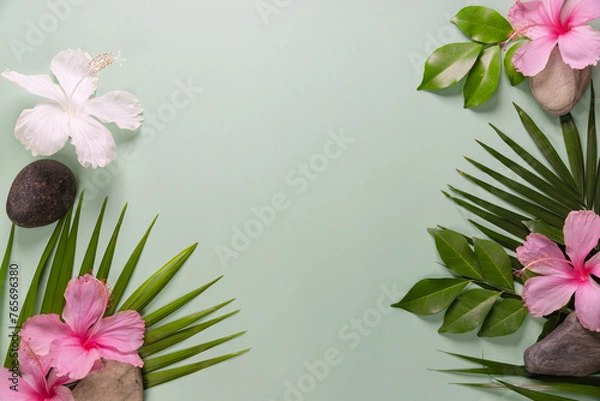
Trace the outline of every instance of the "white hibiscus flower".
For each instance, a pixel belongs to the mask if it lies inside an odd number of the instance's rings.
[[[121,129],[135,130],[141,126],[143,110],[135,96],[128,92],[117,90],[98,97],[90,98],[96,92],[98,81],[97,73],[115,60],[109,53],[92,58],[86,53],[79,50],[66,50],[59,53],[52,61],[50,68],[59,83],[54,83],[49,75],[39,75],[29,76],[7,70],[0,75],[33,94],[49,99],[41,102],[31,109],[24,110],[18,118],[15,128],[15,136],[34,156],[39,155],[49,156],[60,150],[66,143],[69,137],[76,150],[79,162],[85,167],[104,167],[116,157],[116,146],[111,133],[101,122],[113,122]]]

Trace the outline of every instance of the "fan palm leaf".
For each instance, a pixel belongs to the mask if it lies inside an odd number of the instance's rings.
[[[145,342],[139,352],[145,363],[143,370],[144,387],[149,388],[190,374],[228,360],[249,351],[247,349],[180,366],[171,366],[235,339],[245,332],[239,332],[213,340],[198,343],[193,346],[180,350],[172,350],[188,339],[236,314],[238,309],[204,322],[207,316],[217,312],[231,303],[232,299],[156,327],[157,324],[169,318],[218,282],[220,277],[168,303],[151,310],[149,306],[161,293],[178,273],[193,253],[197,244],[187,247],[161,267],[137,288],[133,290],[127,299],[123,299],[155,222],[155,217],[120,271],[111,295],[111,302],[105,314],[110,315],[122,310],[137,310],[146,322]],[[79,235],[79,224],[83,202],[83,192],[73,213],[73,209],[58,221],[43,251],[21,309],[16,327],[20,327],[28,318],[40,313],[61,313],[65,303],[63,294],[75,271],[75,258]],[[115,271],[114,255],[127,207],[123,208],[97,266],[96,260],[107,202],[106,199],[102,205],[77,275],[91,273],[100,279],[107,280]],[[14,225],[11,230],[4,258],[0,267],[2,282],[0,286],[0,297],[5,298],[3,290],[6,286],[4,280],[10,261],[15,232]],[[12,362],[7,352],[5,366],[9,367]],[[149,357],[159,352],[164,354],[153,358]]]
[[[488,179],[483,179],[462,171],[458,172],[469,182],[497,199],[491,201],[450,185],[451,195],[445,192],[446,196],[459,206],[479,218],[471,221],[478,229],[491,239],[496,241],[512,253],[522,242],[528,233],[532,231],[545,233],[561,231],[569,211],[583,209],[598,210],[600,203],[600,189],[596,184],[596,179],[600,173],[597,152],[594,94],[593,86],[591,90],[586,146],[584,150],[578,127],[572,115],[567,114],[559,118],[567,157],[564,161],[548,138],[525,111],[515,104],[515,108],[523,126],[543,158],[537,158],[499,129],[492,125],[495,132],[518,158],[508,155],[505,150],[496,149],[480,141],[480,146],[497,161],[516,175],[516,180],[501,173],[495,168],[467,157],[466,160],[479,171],[487,175]]]

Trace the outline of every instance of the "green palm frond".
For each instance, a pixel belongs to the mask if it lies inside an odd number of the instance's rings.
[[[0,299],[2,299],[4,294],[4,289],[10,286],[10,281],[8,276],[7,278],[9,268],[14,239],[15,225],[13,224],[11,228],[6,248],[3,259],[0,265]],[[2,324],[3,320],[0,314],[0,325]],[[7,283],[9,284],[7,287]]]
[[[484,375],[494,381],[486,383],[456,383],[464,386],[492,390],[508,389],[532,400],[541,401],[575,401],[581,398],[570,398],[555,394],[557,393],[580,396],[600,397],[600,376],[595,375],[579,378],[574,377],[534,375],[527,371],[524,366],[509,364],[483,358],[479,358],[453,353],[446,354],[480,366],[476,368],[448,369],[436,371],[447,373],[478,376]],[[518,380],[520,382],[509,382],[500,378],[511,378],[511,381]]]
[[[149,388],[184,376],[215,365],[245,353],[247,349],[184,365],[174,366],[180,362],[194,357],[203,352],[235,339],[246,332],[237,332],[231,335],[204,342],[199,342],[189,348],[172,350],[188,339],[236,314],[239,310],[223,314],[210,320],[205,319],[235,301],[232,299],[158,326],[219,281],[220,277],[176,299],[150,310],[150,305],[181,270],[196,248],[197,244],[192,244],[163,265],[125,299],[129,284],[156,221],[155,217],[122,268],[117,273],[113,261],[127,206],[123,207],[106,247],[100,257],[98,250],[107,204],[107,199],[102,205],[79,269],[77,275],[92,273],[98,278],[109,281],[111,276],[118,274],[111,296],[111,301],[106,313],[107,316],[123,310],[137,310],[146,322],[145,342],[140,351],[144,364],[143,373],[144,387]],[[28,318],[40,313],[61,313],[64,306],[64,291],[75,272],[75,258],[79,235],[79,222],[82,211],[83,197],[81,193],[76,208],[59,220],[43,251],[20,311],[17,327],[21,326]],[[15,228],[12,226],[4,258],[0,267],[0,298],[5,296],[2,291],[6,286],[4,280],[10,261]],[[4,364],[8,367],[11,362],[8,352]],[[160,352],[161,356],[153,356]]]
[[[529,115],[516,104],[515,107],[522,124],[543,159],[537,158],[499,129],[492,125],[494,131],[512,152],[496,149],[480,141],[479,145],[498,162],[515,174],[517,178],[511,178],[488,165],[467,157],[469,163],[489,178],[483,179],[462,171],[458,171],[467,181],[492,196],[494,200],[489,200],[452,186],[449,187],[452,194],[444,192],[447,197],[459,206],[477,217],[478,221],[470,220],[481,232],[510,251],[514,251],[522,242],[529,232],[534,231],[543,226],[545,233],[561,232],[566,217],[570,211],[583,209],[598,210],[600,206],[600,186],[596,185],[597,178],[600,174],[597,151],[594,93],[593,86],[591,90],[586,146],[584,150],[578,126],[570,113],[559,118],[567,157],[564,161],[558,151]]]

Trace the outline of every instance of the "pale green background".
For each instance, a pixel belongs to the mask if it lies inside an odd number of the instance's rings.
[[[468,366],[437,351],[444,350],[520,363],[523,349],[536,339],[540,322],[531,319],[517,335],[495,340],[436,334],[442,316],[422,319],[400,310],[388,310],[363,336],[347,326],[354,318],[375,317],[372,309],[399,299],[419,278],[444,274],[425,228],[441,224],[471,232],[459,211],[439,193],[446,183],[464,184],[454,168],[470,169],[462,154],[490,161],[473,139],[499,144],[486,122],[492,122],[528,144],[510,102],[515,101],[527,109],[558,143],[560,134],[531,98],[526,85],[511,89],[505,78],[492,102],[476,110],[462,110],[462,98],[456,90],[438,94],[416,92],[425,55],[441,44],[462,39],[448,19],[466,3],[462,0],[408,2],[385,0],[264,0],[280,11],[262,20],[254,0],[179,1],[135,0],[79,0],[51,27],[52,5],[65,1],[1,1],[0,6],[0,67],[31,74],[49,73],[49,61],[64,48],[80,48],[92,54],[120,50],[128,61],[101,72],[99,95],[118,88],[137,94],[148,117],[166,108],[181,81],[203,89],[152,137],[147,127],[136,134],[111,128],[119,143],[121,158],[105,169],[87,170],[77,164],[71,144],[54,157],[72,167],[89,193],[82,231],[88,236],[103,196],[111,196],[106,220],[112,225],[125,201],[130,207],[116,260],[122,263],[156,213],[160,215],[137,276],[136,283],[185,246],[198,241],[198,249],[180,276],[163,295],[164,302],[224,273],[224,279],[194,305],[199,309],[235,296],[237,300],[228,310],[241,307],[242,313],[202,334],[204,341],[247,328],[249,333],[217,350],[226,353],[251,346],[251,353],[206,371],[151,390],[146,399],[285,401],[286,381],[295,383],[309,372],[304,362],[322,359],[329,348],[340,350],[343,360],[309,393],[287,399],[295,401],[370,400],[519,400],[516,395],[467,389],[447,383],[470,380],[426,370]],[[0,83],[0,193],[4,197],[16,172],[34,159],[11,134],[20,110],[33,106],[40,100],[2,79]],[[229,246],[233,226],[242,227],[252,216],[252,208],[268,204],[275,193],[284,192],[291,205],[225,268],[216,257],[215,246]],[[329,131],[341,132],[355,140],[301,195],[285,182],[286,175],[324,149]],[[21,266],[23,283],[30,277],[50,228],[19,231],[13,260]],[[28,31],[45,23],[51,28],[44,38],[28,38]],[[0,243],[5,243],[10,221],[0,216]],[[29,40],[32,47],[19,57],[10,47]],[[481,1],[505,13],[511,1]],[[398,292],[388,300],[382,286]],[[574,113],[581,118],[587,108],[579,105]],[[342,336],[352,331],[355,341]]]

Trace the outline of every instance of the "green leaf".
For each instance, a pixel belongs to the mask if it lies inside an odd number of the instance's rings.
[[[484,322],[478,334],[481,337],[494,337],[510,335],[517,331],[521,326],[528,313],[528,311],[521,300],[506,298],[508,299],[503,299],[494,305]]]
[[[584,171],[585,171],[583,151],[579,131],[571,114],[567,113],[566,115],[560,116],[560,120],[566,149],[572,175],[575,179],[575,181],[580,193],[586,193]]]
[[[460,10],[451,20],[464,34],[470,37],[473,41],[489,44],[495,44],[506,41],[510,36],[513,30],[509,21],[505,19],[502,15],[493,9],[481,6],[467,6]]]
[[[101,230],[101,228],[107,204],[108,198],[105,198],[102,205],[101,210],[97,219],[95,227],[86,251],[78,276],[80,276],[93,273],[94,264]]]
[[[437,250],[446,267],[457,274],[468,278],[479,279],[483,279],[477,260],[474,253],[465,238],[460,234],[450,230],[428,229],[428,232],[433,235],[436,244]]]
[[[3,296],[5,288],[8,288],[7,283],[10,283],[10,281],[7,277],[13,245],[14,239],[15,225],[12,223],[10,231],[9,236],[0,268],[0,300],[3,300]],[[4,327],[2,324],[3,319],[0,316],[0,327]]]
[[[576,401],[572,399],[540,392],[535,388],[541,388],[545,390],[551,390],[553,386],[549,386],[544,384],[535,384],[526,382],[528,383],[510,384],[510,386],[532,392],[527,395],[523,394],[528,398],[536,400],[549,400],[562,401],[567,400]],[[504,390],[508,387],[505,382],[499,381],[496,383],[456,383],[462,386],[470,387],[474,388],[496,390],[500,389]],[[537,398],[530,398],[535,397]]]
[[[470,282],[469,280],[460,278],[440,278],[438,279],[424,279],[415,284],[400,301],[392,306],[397,308],[401,308],[417,315],[430,315],[438,313],[448,308],[455,299]]]
[[[462,334],[471,331],[481,324],[498,298],[502,295],[500,292],[483,289],[472,289],[461,294],[448,309],[445,315],[443,324],[438,331],[442,333]]]
[[[553,226],[552,226],[541,220],[537,220],[533,221],[524,221],[523,224],[528,228],[530,232],[544,235],[552,241],[562,245],[564,245],[564,235],[562,230]]]
[[[600,389],[597,385],[593,385],[578,383],[570,383],[560,382],[546,381],[542,384],[537,385],[540,387],[544,387],[549,390],[573,393],[598,397],[600,397]]]
[[[579,195],[577,186],[571,174],[553,146],[544,133],[538,128],[529,115],[522,110],[518,105],[514,104],[523,125],[531,137],[542,154],[550,164],[563,182]]]
[[[21,326],[29,318],[36,314],[36,307],[38,296],[38,294],[42,292],[43,286],[39,284],[49,263],[50,257],[55,248],[65,223],[66,217],[62,217],[58,222],[55,227],[41,256],[37,266],[19,315],[19,321],[18,325]]]
[[[461,199],[450,196],[444,192],[446,196],[458,205],[468,211],[480,217],[491,224],[493,224],[518,237],[524,239],[528,233],[522,226],[518,226],[504,218],[488,212],[473,205]]]
[[[197,243],[185,249],[168,262],[141,285],[134,292],[123,304],[119,309],[120,311],[129,310],[135,310],[142,314],[144,308],[157,296],[170,281],[191,255],[197,247]]]
[[[583,206],[582,199],[575,194],[572,187],[566,183],[540,161],[509,137],[503,133],[497,128],[490,124],[490,125],[507,145],[524,161],[529,165],[542,177],[564,196],[569,198],[575,205],[572,209],[577,209]]]
[[[557,221],[561,222],[568,214],[571,210],[563,205],[551,199],[523,184],[504,175],[499,173],[492,169],[467,157],[464,157],[468,162],[506,187],[524,196],[543,208],[537,211],[536,217],[542,217],[551,223]],[[546,210],[552,213],[544,212]]]
[[[514,212],[514,211],[504,208],[486,200],[461,190],[449,185],[448,187],[454,192],[458,194],[471,202],[496,215],[518,227],[521,228],[522,221],[527,220],[526,216]]]
[[[545,209],[537,205],[494,186],[486,182],[459,170],[459,172],[462,176],[491,194],[525,212],[537,218],[541,218],[554,224],[558,225],[562,224],[564,220]],[[520,234],[510,232],[514,235],[525,238],[530,233],[523,227],[519,225],[517,230]]]
[[[570,398],[549,394],[538,391],[523,388],[503,381],[497,380],[497,381],[505,386],[509,389],[534,401],[577,401],[577,400]]]
[[[138,351],[141,357],[145,359],[145,358],[170,347],[172,347],[189,338],[230,317],[238,313],[239,309],[219,317],[207,321],[170,334],[168,336],[148,344],[144,344]]]
[[[235,300],[233,299],[207,309],[181,318],[151,330],[146,330],[145,337],[145,344],[150,345],[170,336],[171,334],[183,329],[230,304]]]
[[[123,295],[137,265],[151,231],[158,217],[157,215],[153,220],[126,263],[122,270],[111,294],[111,303],[106,311],[107,315],[112,315],[116,309]]]
[[[540,334],[537,339],[538,342],[544,339],[548,335],[552,332],[565,320],[569,313],[565,313],[558,311],[549,316],[544,325]]]
[[[96,275],[99,280],[106,280],[108,277],[112,263],[117,242],[121,227],[128,206],[126,202],[123,208],[119,218],[109,242],[105,251]]]
[[[63,295],[73,274],[76,249],[81,211],[84,193],[82,190],[79,197],[75,214],[70,229],[69,229],[68,225],[64,226],[68,229],[68,239],[64,254],[61,258],[60,276],[55,289],[56,292],[61,294],[58,299],[54,301],[53,306],[55,313],[61,313],[66,301]],[[60,251],[60,246],[57,250],[58,255]],[[57,256],[55,255],[55,261]]]
[[[72,210],[69,210],[65,218],[58,244],[54,257],[47,282],[41,309],[42,314],[54,313],[61,314],[64,300],[63,296],[65,288],[61,288],[61,283],[64,283],[64,278],[68,276],[70,278],[73,273],[68,271],[68,265],[64,262],[66,258],[69,238],[69,230]]]
[[[184,349],[184,350],[174,352],[155,358],[144,360],[143,373],[144,375],[160,369],[162,369],[176,363],[194,356],[198,354],[222,344],[238,337],[246,333],[247,332],[241,332],[215,340]]]
[[[501,65],[501,51],[500,46],[493,46],[483,50],[477,61],[469,74],[465,84],[463,92],[464,96],[464,108],[470,108],[478,106],[486,102],[491,97],[498,87],[500,77]]]
[[[223,276],[221,276],[209,283],[181,297],[159,309],[143,317],[147,327],[148,328],[159,322],[172,314],[194,299],[205,291],[217,282],[223,278]]]
[[[483,47],[481,44],[473,43],[453,43],[441,47],[435,50],[428,59],[425,64],[425,68],[423,78],[418,90],[437,90],[447,88],[459,82],[471,69],[475,63]]]
[[[461,354],[454,353],[442,351],[446,354],[475,364],[484,366],[491,369],[494,369],[494,375],[502,375],[523,376],[527,377],[531,375],[523,366],[515,365],[491,360],[483,358],[473,357]]]
[[[537,376],[530,373],[522,366],[512,365],[480,358],[476,358],[458,354],[446,353],[459,358],[480,365],[485,366],[484,368],[466,369],[459,369],[437,370],[445,373],[474,374],[496,377],[501,376],[523,377],[531,380],[530,381],[521,383],[511,383],[521,389],[547,391],[557,391],[573,393],[594,396],[600,396],[600,383],[598,376],[589,376],[581,378],[577,378],[561,376]],[[507,387],[500,381],[493,383],[458,383],[458,384],[471,387],[490,389],[502,389]]]
[[[514,55],[519,48],[526,42],[518,42],[509,49],[506,53],[504,59],[504,63],[505,71],[507,75],[512,86],[515,86],[521,83],[525,78],[523,74],[516,70],[512,60]]]
[[[588,121],[586,165],[586,198],[588,209],[593,209],[594,205],[594,196],[596,192],[597,182],[597,141],[596,134],[597,136],[595,109],[595,94],[593,82],[590,83],[590,100]]]
[[[514,283],[511,265],[509,257],[505,250],[498,244],[493,241],[480,239],[474,239],[474,250],[485,281],[499,287],[514,290]]]
[[[144,388],[147,389],[196,372],[238,356],[250,351],[247,349],[242,351],[225,355],[207,360],[171,369],[153,372],[143,376],[144,384]]]
[[[562,192],[562,191],[541,178],[526,168],[523,167],[510,158],[480,141],[477,141],[487,152],[526,181],[546,194],[557,202],[571,209],[578,209],[580,206],[578,202]]]
[[[54,250],[62,229],[66,217],[62,217],[58,222],[43,252],[26,295],[21,307],[16,327],[21,327],[25,321],[36,313],[36,306],[38,294],[42,290],[42,286],[39,285],[41,277],[45,271],[48,264],[49,257]],[[12,361],[9,347],[5,359],[5,367],[10,369]]]
[[[484,226],[471,219],[466,220],[473,225],[489,238],[502,246],[506,248],[514,251],[518,246],[522,245],[522,242],[517,241],[512,238],[506,236]]]

